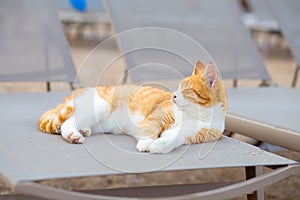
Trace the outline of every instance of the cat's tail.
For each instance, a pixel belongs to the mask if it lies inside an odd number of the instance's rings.
[[[38,126],[41,131],[44,132],[52,134],[60,134],[60,128],[63,122],[69,118],[73,113],[73,106],[69,105],[62,103],[64,104],[59,104],[56,108],[46,111],[41,117],[38,123]]]

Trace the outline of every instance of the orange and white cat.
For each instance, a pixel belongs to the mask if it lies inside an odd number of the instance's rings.
[[[227,107],[227,97],[225,88],[218,76],[215,68],[212,62],[209,62],[206,67],[198,60],[192,75],[183,79],[180,83],[178,89],[174,93],[147,86],[124,85],[107,87],[84,88],[74,91],[73,94],[65,99],[64,103],[60,104],[55,108],[44,113],[40,119],[38,125],[41,131],[53,134],[61,134],[63,138],[72,143],[82,143],[84,140],[84,136],[88,136],[92,133],[98,133],[127,134],[137,138],[137,143],[136,147],[140,152],[163,153],[167,153],[184,144],[189,144],[213,141],[221,138],[224,130],[224,124]]]

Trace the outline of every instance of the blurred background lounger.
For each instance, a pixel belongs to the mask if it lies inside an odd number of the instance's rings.
[[[284,1],[276,0],[268,0],[267,2],[272,13],[274,17],[278,22],[280,28],[283,35],[287,41],[294,57],[296,58],[297,64],[296,68],[292,82],[292,87],[295,87],[297,80],[300,67],[300,23],[298,19],[300,18],[299,7],[300,9],[300,2],[296,0],[288,0]]]
[[[216,63],[224,79],[252,79],[269,80],[270,78],[265,68],[261,58],[251,38],[249,33],[242,23],[240,9],[237,1],[228,0],[226,1],[194,0],[182,1],[173,1],[121,0],[113,0],[111,1],[105,1],[116,33],[135,28],[154,27],[166,28],[181,32],[192,38],[206,49]],[[185,76],[189,75],[195,62],[199,59],[208,62],[207,58],[202,58],[202,54],[190,47],[185,43],[184,36],[176,38],[169,38],[162,29],[160,35],[159,30],[149,38],[141,28],[140,33],[136,31],[125,38],[121,36],[117,38],[120,48],[124,54],[131,77],[134,82],[142,82],[166,79],[180,79],[178,74]],[[172,54],[172,50],[180,47],[185,48],[185,50],[180,56]],[[146,49],[146,45],[158,48]],[[159,47],[168,47],[163,52]],[[171,66],[172,70],[162,67],[164,66]],[[127,50],[140,49],[137,51],[129,51]],[[158,62],[161,66],[154,66]],[[146,67],[138,67],[146,64]]]
[[[0,82],[46,82],[48,91],[50,90],[50,82],[69,82],[72,88],[76,78],[76,71],[71,57],[69,48],[60,22],[57,16],[56,9],[54,5],[54,1],[40,0],[26,1],[28,0],[1,0],[0,5]]]
[[[294,87],[296,86],[298,76],[300,59],[300,24],[298,19],[300,18],[299,7],[300,9],[300,2],[296,0],[288,0],[284,1],[278,0],[247,0],[246,2],[248,3],[250,11],[253,14],[248,15],[248,20],[245,21],[250,27],[256,30],[281,33],[288,43],[290,49],[297,62],[296,68],[293,77],[291,81],[291,86]]]

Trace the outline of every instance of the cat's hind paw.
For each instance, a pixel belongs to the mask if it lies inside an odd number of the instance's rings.
[[[143,152],[149,152],[149,146],[152,144],[153,140],[154,139],[149,138],[147,139],[139,139],[137,144],[136,147],[138,150],[138,151]]]
[[[78,144],[83,143],[84,139],[84,138],[80,133],[76,133],[72,132],[68,134],[64,138],[71,143],[76,144]]]

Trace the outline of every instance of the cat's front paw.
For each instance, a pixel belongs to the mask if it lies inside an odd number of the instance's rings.
[[[84,138],[80,133],[72,132],[68,134],[64,138],[71,143],[77,144],[82,143],[83,143],[84,139]]]
[[[174,149],[176,147],[172,147],[172,143],[169,138],[166,138],[162,137],[157,139],[149,146],[149,149],[150,153],[168,153]]]
[[[138,144],[137,142],[136,148],[139,150],[137,151],[144,152],[149,152],[149,146],[152,144],[153,140],[154,139],[149,138],[147,139],[139,139]]]
[[[91,135],[92,133],[91,129],[89,128],[84,128],[80,130],[79,129],[80,134],[81,134],[85,137],[87,137]]]

